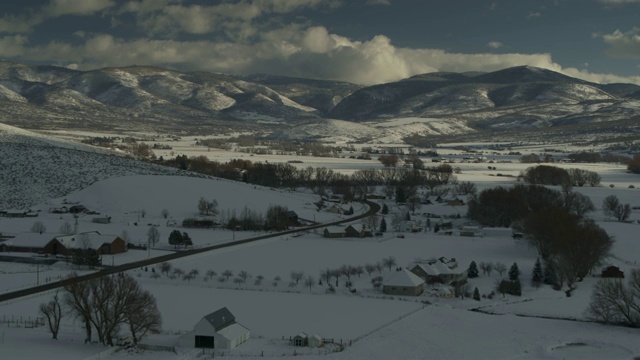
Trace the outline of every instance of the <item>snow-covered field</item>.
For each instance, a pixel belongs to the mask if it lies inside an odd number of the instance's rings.
[[[252,330],[252,339],[231,353],[215,358],[233,358],[240,355],[293,355],[293,349],[281,341],[302,331],[344,341],[344,352],[305,356],[310,359],[631,359],[640,355],[639,330],[588,323],[584,313],[596,278],[592,276],[579,283],[571,297],[547,287],[537,289],[528,284],[536,253],[521,242],[512,240],[509,230],[487,229],[484,237],[441,236],[430,232],[410,233],[399,239],[392,230],[381,237],[358,239],[326,239],[318,232],[310,232],[298,237],[283,236],[241,246],[209,252],[173,261],[171,265],[187,272],[196,268],[200,274],[193,280],[171,279],[164,274],[154,280],[152,269],[130,271],[156,297],[163,316],[164,334],[148,337],[144,342],[171,346],[203,316],[223,306],[229,307],[239,322]],[[52,234],[65,222],[74,223],[70,214],[48,214],[49,208],[77,202],[112,218],[111,224],[94,224],[89,216],[80,217],[79,229],[117,235],[126,230],[132,243],[145,243],[148,224],[157,224],[162,238],[150,253],[132,250],[105,260],[118,264],[172,252],[166,240],[172,228],[166,222],[196,215],[198,198],[217,199],[220,210],[240,211],[245,207],[262,212],[271,204],[285,205],[303,218],[327,223],[341,216],[315,209],[316,194],[269,189],[230,181],[176,176],[159,176],[135,170],[123,173],[104,173],[91,184],[76,181],[73,191],[37,194],[30,205],[41,213],[37,219],[0,219],[0,233],[27,232],[35,220],[40,220]],[[437,298],[426,293],[416,298],[383,295],[369,280],[378,273],[351,278],[357,293],[348,292],[342,278],[335,294],[326,294],[326,283],[318,284],[320,271],[347,265],[373,263],[392,255],[400,266],[407,266],[418,259],[444,257],[456,259],[462,268],[472,261],[518,263],[524,290],[521,297],[469,299]],[[98,344],[82,344],[82,329],[72,319],[66,318],[60,340],[54,342],[43,327],[32,329],[16,328],[0,321],[0,354],[12,354],[21,359],[40,359],[55,354],[56,358],[83,359],[107,350]],[[575,189],[591,197],[597,209],[607,195],[616,195],[624,202],[640,206],[640,177],[626,173],[622,165],[598,164],[557,164],[565,168],[577,167],[601,173],[603,187]],[[640,261],[640,245],[637,241],[640,213],[635,209],[628,224],[608,221],[599,209],[590,215],[616,239],[609,262],[627,273]],[[243,156],[254,161],[278,162],[296,158],[304,161],[303,166],[326,166],[346,173],[365,168],[382,166],[375,160],[328,158],[263,156],[196,148],[185,139],[184,148],[174,146],[176,153],[207,156],[219,162]],[[458,180],[475,182],[479,188],[517,183],[515,178],[496,174],[517,175],[530,164],[497,162],[510,157],[496,154],[495,163],[452,163],[461,170]],[[38,275],[40,283],[77,269],[62,265],[40,266],[0,262],[1,292],[33,285]],[[7,317],[36,317],[38,304],[50,300],[52,292],[0,304],[0,320]],[[197,247],[251,236],[255,233],[180,228],[189,233]],[[190,359],[188,349],[178,349],[178,354],[167,352],[118,352],[102,357],[112,359]],[[423,205],[412,218],[426,223],[420,213],[465,215],[466,208],[441,205]],[[482,295],[489,295],[501,277],[495,272],[469,281],[471,290],[477,286]],[[290,285],[290,271],[300,271],[315,278],[313,287]],[[243,284],[218,280],[224,270],[231,270],[235,275],[244,270],[252,276]],[[213,279],[204,279],[209,269],[218,273]],[[165,207],[170,213],[168,220],[160,214]],[[451,150],[451,157],[461,158],[461,153]],[[394,202],[387,202],[393,213],[396,209]],[[255,283],[259,275],[265,278],[259,285]],[[390,270],[385,268],[380,274],[387,277]],[[353,205],[357,213],[366,209]],[[274,285],[276,275],[283,280]]]

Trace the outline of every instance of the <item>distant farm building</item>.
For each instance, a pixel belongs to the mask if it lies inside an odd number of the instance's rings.
[[[68,235],[60,235],[44,233],[23,233],[17,234],[14,238],[0,242],[0,251],[7,252],[24,252],[54,255],[72,255],[75,249],[94,249],[99,255],[123,253],[127,251],[127,246],[125,241],[119,237],[114,235],[101,235],[96,232]]]
[[[186,334],[179,339],[182,346],[193,346],[197,348],[220,349],[233,349],[250,339],[250,332],[247,328],[236,322],[235,316],[225,307],[205,316],[195,325],[194,330]]]
[[[618,267],[614,266],[609,266],[603,270],[601,274],[601,277],[606,278],[624,278],[624,273]]]
[[[292,344],[295,346],[302,347],[310,345],[309,344],[309,338],[307,334],[303,332],[302,332],[292,338]]]
[[[424,280],[403,267],[401,270],[394,272],[383,281],[383,294],[394,295],[418,296],[424,292]]]
[[[373,237],[373,233],[370,229],[366,229],[364,225],[362,226],[361,230],[357,230],[354,226],[350,225],[344,229],[336,228],[325,228],[322,235],[326,238],[356,238]]]
[[[456,262],[445,258],[441,258],[439,259],[431,260],[424,263],[417,264],[411,268],[411,272],[424,280],[428,284],[435,284],[435,283],[455,286],[463,284],[467,282],[467,273],[466,269],[458,268]]]

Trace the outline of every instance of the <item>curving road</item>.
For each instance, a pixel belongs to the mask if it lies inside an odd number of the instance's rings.
[[[369,201],[363,201],[370,207],[366,213],[345,219],[328,223],[318,224],[306,227],[258,236],[205,247],[177,252],[161,256],[107,268],[100,271],[72,278],[67,278],[46,284],[7,293],[0,294],[0,302],[14,299],[62,287],[73,283],[80,282],[101,277],[102,276],[118,273],[145,266],[153,265],[159,263],[219,249],[231,247],[253,242],[265,239],[299,232],[321,228],[328,226],[335,225],[362,219],[377,213],[381,209],[379,204]]]

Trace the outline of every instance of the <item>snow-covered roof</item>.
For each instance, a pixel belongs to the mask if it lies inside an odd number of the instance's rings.
[[[91,232],[87,233],[82,233],[78,234],[66,235],[57,236],[56,239],[68,249],[88,247],[89,248],[97,248],[106,243],[111,243],[119,236],[113,235],[102,235],[97,232]]]
[[[394,272],[390,275],[384,281],[384,285],[389,286],[411,286],[409,287],[417,286],[424,283],[424,280],[412,273],[408,270],[403,268],[402,270]]]
[[[249,330],[243,326],[237,323],[232,323],[234,324],[229,325],[218,331],[216,332],[225,338],[231,341],[240,337],[246,334]]]
[[[214,312],[209,314],[204,317],[214,328],[219,333],[227,327],[235,323],[235,316],[225,307],[224,307]]]
[[[3,244],[19,247],[43,247],[50,242],[55,238],[55,234],[49,233],[19,233],[13,238],[9,240],[3,242]]]

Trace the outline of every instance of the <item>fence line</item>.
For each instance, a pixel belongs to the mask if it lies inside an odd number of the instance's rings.
[[[404,319],[418,312],[423,310],[426,306],[427,305],[424,305],[419,308],[411,311],[374,329],[368,332],[353,339],[349,342],[349,346],[356,342],[361,340],[373,334],[374,333],[379,331],[386,327],[387,327]]]
[[[36,317],[32,318],[31,316],[27,317],[19,316],[21,317],[16,317],[12,315],[10,318],[4,315],[0,318],[0,326],[4,326],[18,328],[35,328],[46,325],[43,317]]]

